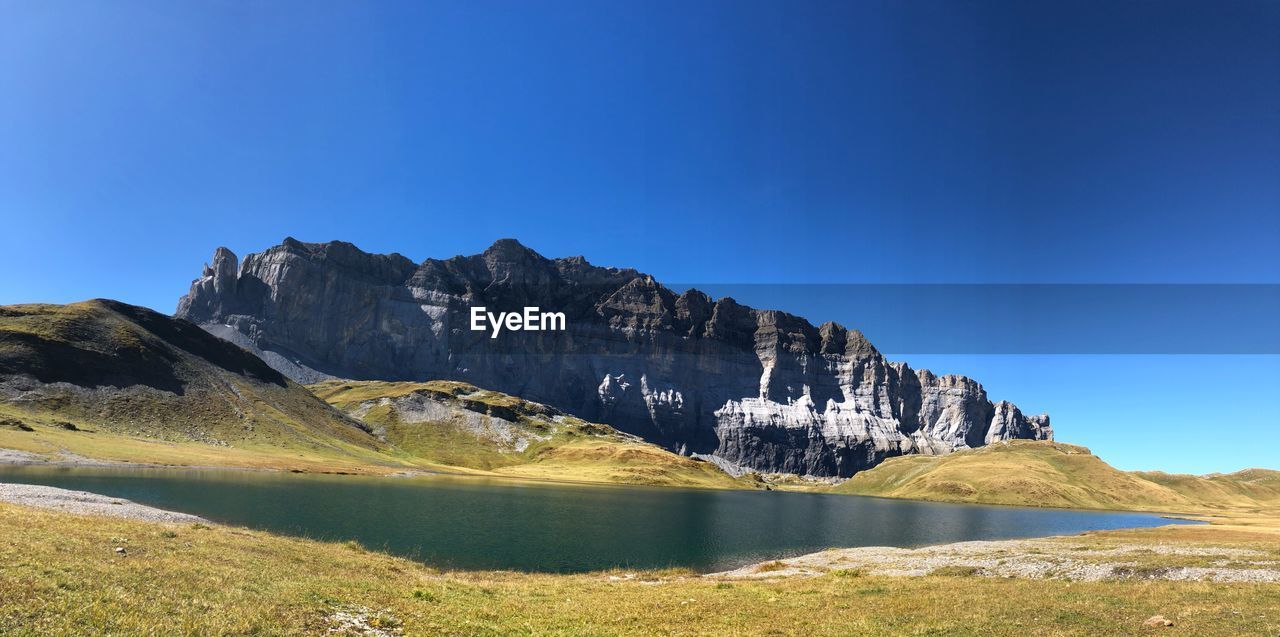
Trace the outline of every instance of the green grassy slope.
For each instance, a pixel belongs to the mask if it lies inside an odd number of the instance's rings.
[[[1280,471],[1260,469],[1248,469],[1233,473],[1199,476],[1158,472],[1134,472],[1133,475],[1168,488],[1195,502],[1227,507],[1255,507],[1259,506],[1280,507]]]
[[[379,462],[385,447],[364,425],[335,410],[246,351],[210,335],[197,326],[142,308],[105,299],[65,305],[21,305],[0,307],[0,445],[35,452],[67,451],[100,458],[181,463],[206,460],[219,465],[217,449],[233,450],[242,457],[268,455],[352,463]]]
[[[419,459],[442,464],[485,470],[502,475],[535,478],[604,482],[728,488],[757,486],[753,481],[731,477],[713,465],[675,454],[604,425],[586,422],[545,405],[454,381],[434,381],[422,383],[370,381],[328,381],[310,386],[316,395],[364,422],[396,448]]]
[[[1256,469],[1223,476],[1190,476],[1118,471],[1080,446],[1044,441],[1011,441],[942,456],[909,456],[893,458],[833,488],[838,493],[942,501],[1059,507],[1175,511],[1194,511],[1280,507],[1280,472]]]

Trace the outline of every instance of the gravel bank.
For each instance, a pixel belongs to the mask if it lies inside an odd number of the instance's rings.
[[[891,576],[922,576],[934,574],[961,574],[974,576],[1091,581],[1137,579],[1226,582],[1280,583],[1280,563],[1261,551],[1239,548],[1183,546],[1137,543],[1104,549],[1075,546],[1067,540],[1035,540],[981,541],[964,542],[910,549],[887,547],[866,547],[830,550],[745,567],[707,576],[731,579],[754,579],[785,576],[814,576],[841,570]],[[1208,558],[1205,566],[1147,566],[1141,560],[1149,555]]]
[[[43,456],[28,452],[10,449],[0,449],[0,464],[43,464],[49,461]]]
[[[192,515],[164,510],[135,503],[127,500],[86,492],[39,485],[0,483],[0,501],[22,505],[53,509],[72,513],[129,518],[148,521],[181,523],[208,522],[203,518]]]
[[[89,458],[63,450],[51,455],[45,455],[11,449],[0,449],[0,464],[57,466],[72,467],[106,467],[129,466],[150,466],[130,463]]]

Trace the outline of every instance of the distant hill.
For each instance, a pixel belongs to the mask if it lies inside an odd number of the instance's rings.
[[[1193,501],[1210,508],[1227,507],[1280,507],[1280,471],[1261,469],[1247,469],[1229,474],[1213,474],[1202,476],[1156,472],[1135,472],[1131,474],[1176,491]]]
[[[41,450],[40,444],[108,457],[137,455],[125,441],[139,439],[175,444],[199,443],[207,447],[258,448],[278,453],[283,450],[368,459],[387,447],[361,423],[334,409],[245,350],[213,336],[194,324],[116,301],[95,300],[65,305],[17,305],[0,307],[0,431],[5,431],[4,446]],[[44,435],[18,437],[14,432]]]
[[[1235,508],[1272,508],[1280,506],[1280,472],[1254,469],[1223,475],[1197,476],[1142,472],[1126,472],[1115,469],[1083,447],[1044,441],[1008,441],[942,456],[913,456],[894,458],[833,488],[837,492],[864,495],[927,500],[1055,507],[1173,511],[1189,511]]]
[[[536,478],[701,487],[755,487],[747,478],[734,479],[711,463],[681,456],[605,425],[586,422],[548,406],[460,382],[449,381],[411,382],[355,381],[332,380],[309,386],[318,396],[363,422],[399,451],[432,463],[485,470],[501,475]]]

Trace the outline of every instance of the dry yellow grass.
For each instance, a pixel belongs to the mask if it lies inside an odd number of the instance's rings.
[[[495,470],[496,474],[516,477],[614,483],[705,488],[752,488],[759,485],[750,478],[735,479],[726,474],[712,464],[677,455],[650,444],[624,441],[581,438],[550,447],[538,453],[530,463],[505,467]]]
[[[36,425],[31,432],[0,426],[0,449],[11,449],[36,454],[52,461],[64,460],[64,452],[94,460],[141,465],[235,468],[258,470],[377,475],[422,471],[543,481],[628,484],[701,488],[757,488],[759,484],[749,479],[735,479],[708,463],[680,456],[646,443],[581,436],[557,442],[515,459],[518,463],[487,470],[432,460],[442,459],[468,460],[460,455],[445,454],[428,459],[393,448],[380,453],[352,446],[280,447],[239,444],[227,447],[153,440],[98,431],[71,431]]]
[[[36,426],[29,432],[0,426],[0,449],[13,449],[38,455],[52,461],[59,461],[66,452],[89,459],[111,462],[181,467],[212,467],[321,473],[386,474],[414,470],[459,472],[464,470],[389,455],[351,446],[283,447],[243,444],[232,447],[213,446],[205,444],[162,441],[98,431],[68,431],[50,427]]]
[[[1280,509],[1280,471],[1251,470],[1223,476],[1179,476],[1119,471],[1081,447],[1056,442],[1011,441],[942,456],[908,456],[893,458],[833,488],[834,492],[913,499],[1052,507],[1194,512]]]
[[[552,575],[497,572],[441,573],[423,565],[341,543],[323,543],[228,527],[175,526],[77,516],[0,504],[0,634],[22,636],[103,634],[126,635],[317,635],[335,626],[331,620],[338,611],[361,613],[382,628],[406,635],[686,635],[797,636],[944,635],[993,637],[1131,635],[1155,634],[1141,622],[1158,613],[1176,622],[1162,634],[1203,636],[1273,635],[1280,631],[1280,586],[1151,581],[1079,582],[984,578],[964,575],[902,578],[832,573],[820,577],[728,582],[671,572],[640,572],[633,578],[610,578],[618,573]],[[128,548],[123,558],[114,552],[116,545]]]

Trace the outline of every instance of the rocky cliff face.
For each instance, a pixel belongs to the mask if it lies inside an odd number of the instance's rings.
[[[992,403],[979,383],[961,376],[939,376],[886,360],[860,333],[830,322],[817,327],[792,314],[743,306],[729,298],[713,299],[694,289],[679,295],[636,270],[596,267],[579,257],[546,259],[513,240],[500,240],[482,254],[416,264],[401,255],[372,255],[345,243],[309,244],[286,238],[283,244],[238,260],[223,247],[179,304],[177,315],[258,353],[273,367],[301,383],[331,378],[399,380],[454,379],[552,405],[589,421],[603,422],[680,452],[709,459],[728,469],[847,477],[890,456],[913,453],[939,454],[1010,438],[1050,439],[1048,416],[1025,416],[1009,402]],[[504,333],[497,338],[471,329],[470,307],[509,312],[532,306],[566,314],[567,330]]]

